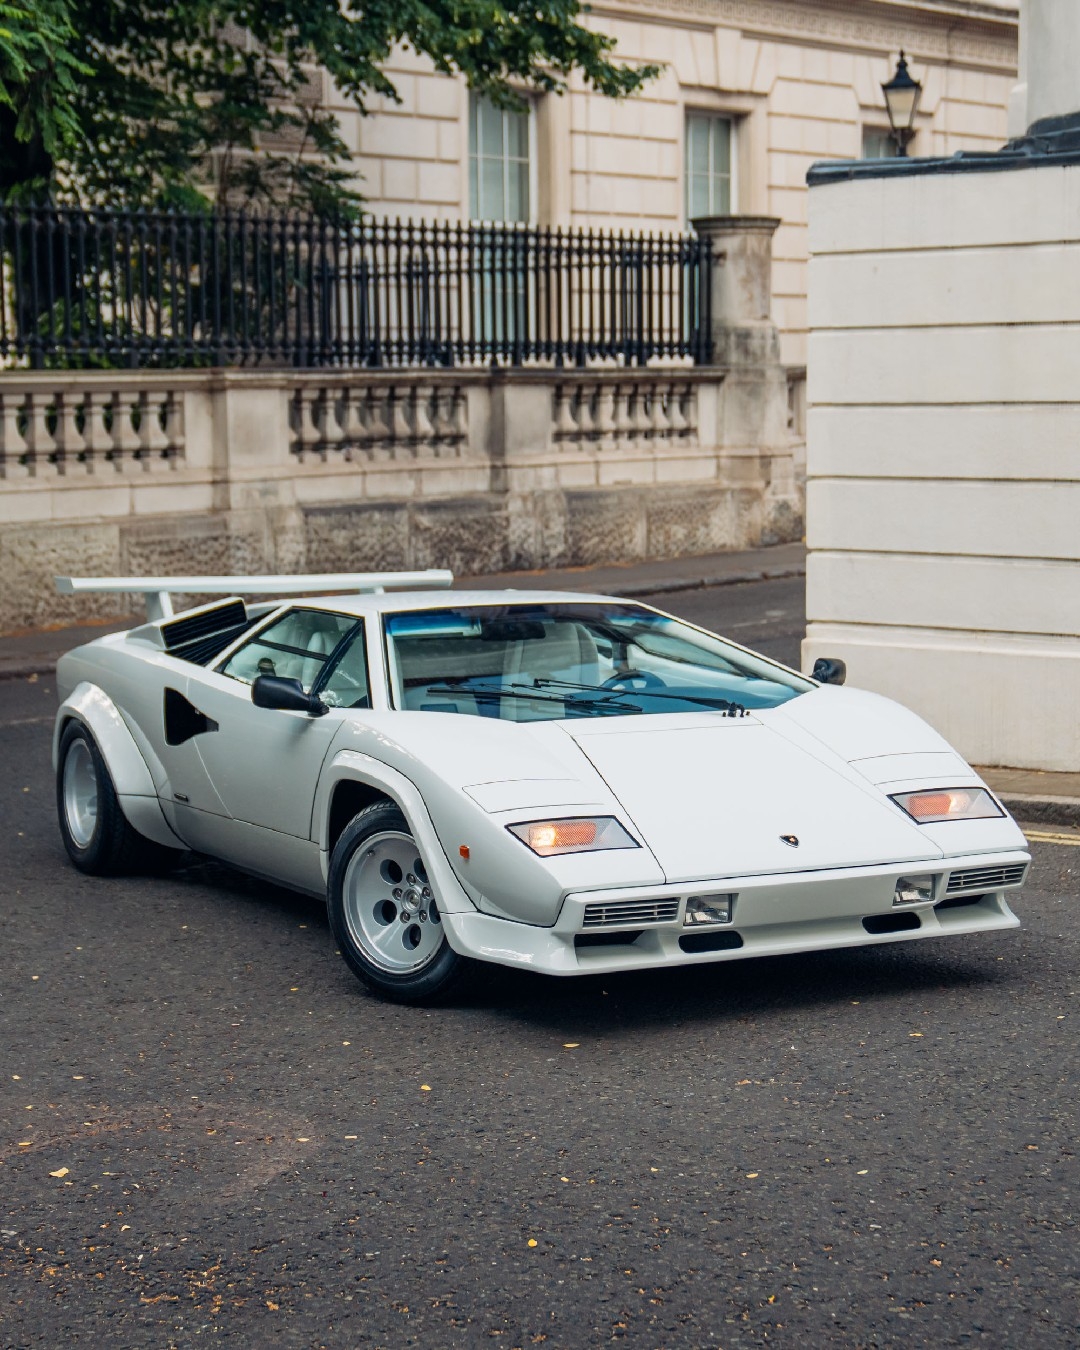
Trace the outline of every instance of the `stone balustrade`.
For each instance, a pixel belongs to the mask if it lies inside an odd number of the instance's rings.
[[[291,394],[290,411],[291,452],[299,465],[314,463],[392,460],[401,456],[440,458],[459,455],[466,449],[469,435],[467,395],[460,381],[434,384],[387,375],[376,379],[360,377],[324,386],[306,381]]]
[[[378,370],[114,372],[6,372],[0,380],[0,630],[118,612],[126,603],[115,597],[59,597],[51,586],[54,573],[271,572],[441,566],[465,573],[695,553],[799,536],[802,528],[801,486],[785,407],[777,406],[770,442],[761,437],[760,398],[785,398],[782,378],[749,401],[744,385],[719,368],[600,370]]]
[[[684,373],[651,372],[647,369],[602,376],[561,379],[554,386],[553,439],[556,446],[565,450],[601,449],[608,450],[646,445],[674,447],[698,443],[697,381]]]
[[[183,397],[165,383],[148,383],[145,377],[110,374],[106,381],[65,378],[61,386],[24,383],[9,375],[0,382],[0,480],[69,478],[86,481],[94,476],[170,471],[183,461],[185,452]]]

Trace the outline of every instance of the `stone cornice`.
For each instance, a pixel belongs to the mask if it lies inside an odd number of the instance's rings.
[[[824,42],[834,46],[895,51],[903,47],[922,60],[957,61],[1015,71],[1017,64],[1017,11],[971,0],[848,0],[704,0],[601,0],[593,6],[594,12],[677,17],[740,29],[749,35]]]

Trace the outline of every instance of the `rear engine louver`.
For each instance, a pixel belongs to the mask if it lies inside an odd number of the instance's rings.
[[[206,664],[250,626],[245,604],[241,599],[229,599],[222,602],[202,607],[162,624],[161,631],[167,650],[177,657],[201,665]]]

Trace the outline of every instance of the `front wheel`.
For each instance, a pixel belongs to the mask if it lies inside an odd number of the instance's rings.
[[[328,907],[331,927],[346,963],[368,990],[394,1001],[416,1004],[442,1001],[459,982],[473,963],[454,952],[447,939],[424,860],[402,812],[393,803],[377,803],[360,812],[343,831],[331,855],[328,886]]]

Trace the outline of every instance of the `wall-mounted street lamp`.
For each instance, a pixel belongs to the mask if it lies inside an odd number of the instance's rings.
[[[907,147],[915,135],[913,124],[922,88],[922,84],[911,76],[903,51],[901,50],[896,70],[891,80],[882,84],[882,88],[890,123],[892,136],[896,144],[898,157],[907,157]]]

